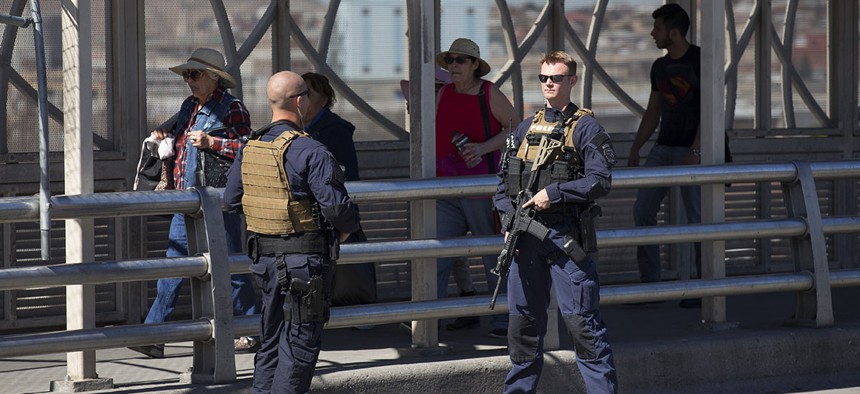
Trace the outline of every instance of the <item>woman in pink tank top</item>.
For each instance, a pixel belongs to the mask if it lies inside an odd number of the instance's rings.
[[[471,40],[461,38],[454,41],[448,51],[439,53],[436,58],[437,65],[448,70],[452,82],[444,86],[437,96],[436,137],[437,176],[453,176],[491,174],[496,173],[506,134],[501,130],[518,124],[520,120],[509,100],[492,82],[480,79],[490,71],[490,65],[481,58],[478,46]],[[469,141],[458,147],[452,141],[463,141],[462,135]]]
[[[449,50],[438,54],[436,58],[437,65],[448,70],[452,82],[442,87],[437,96],[436,133],[436,176],[459,176],[493,174],[497,173],[500,156],[507,134],[503,130],[517,126],[520,120],[509,100],[492,82],[480,79],[490,71],[490,65],[481,58],[478,46],[471,40],[460,38],[452,43]],[[495,216],[488,196],[484,197],[441,199],[437,200],[437,234],[439,238],[461,237],[469,233],[475,236],[485,236],[497,234]],[[459,286],[461,295],[476,295],[468,274],[469,268],[464,258],[439,258],[437,262],[437,297],[442,298],[447,296],[449,279],[452,271],[465,271],[466,283]],[[507,337],[507,313],[492,316],[490,337],[502,339]],[[478,316],[463,316],[446,325],[448,331],[478,327],[479,321]],[[498,277],[489,271],[496,266],[495,256],[481,256],[489,288],[494,288]]]

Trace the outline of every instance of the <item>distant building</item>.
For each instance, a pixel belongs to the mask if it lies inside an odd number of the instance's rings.
[[[346,80],[400,79],[406,75],[408,66],[407,45],[406,6],[402,0],[378,0],[371,2],[356,0],[345,0],[340,5],[339,16],[350,16],[336,18],[335,32],[337,39],[333,38],[329,58],[329,62],[337,73]],[[489,47],[490,37],[487,21],[490,13],[489,5],[478,5],[468,2],[446,3],[442,10],[440,48],[445,51],[457,37],[466,37],[476,42],[484,52]]]

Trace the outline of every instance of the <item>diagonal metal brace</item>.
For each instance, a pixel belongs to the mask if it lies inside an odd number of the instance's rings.
[[[26,18],[18,16],[11,15],[5,14],[0,14],[0,24],[6,24],[14,26],[21,28],[27,28],[30,24],[34,22],[33,18]]]
[[[806,223],[806,230],[805,234],[791,239],[792,254],[795,262],[795,270],[799,272],[807,271],[813,274],[813,286],[810,290],[797,293],[797,299],[794,324],[816,327],[825,327],[832,326],[834,322],[831,294],[830,275],[821,212],[813,176],[810,164],[804,161],[793,161],[797,175],[796,180],[782,183],[788,217],[800,219]]]

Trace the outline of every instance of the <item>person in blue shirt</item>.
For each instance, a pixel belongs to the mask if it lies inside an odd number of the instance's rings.
[[[359,215],[344,186],[344,174],[326,147],[303,132],[303,116],[309,105],[309,90],[300,76],[294,72],[284,71],[272,75],[267,86],[267,95],[272,111],[272,123],[254,133],[229,170],[224,200],[231,209],[245,214],[249,235],[249,255],[253,261],[251,270],[262,292],[261,347],[255,356],[253,393],[284,393],[305,392],[309,389],[320,350],[323,327],[328,319],[333,275],[338,252],[338,243],[359,229]]]
[[[327,147],[344,171],[346,181],[360,181],[358,161],[354,139],[355,126],[335,113],[332,109],[337,100],[334,90],[327,77],[318,73],[308,72],[301,75],[310,90],[310,102],[307,112],[303,112],[305,131],[314,139],[322,143]],[[337,267],[332,302],[333,306],[340,306],[373,303],[377,301],[376,272],[374,262],[344,265]],[[366,242],[367,238],[363,231],[359,229],[345,242]],[[356,327],[360,329],[372,328],[371,325]]]

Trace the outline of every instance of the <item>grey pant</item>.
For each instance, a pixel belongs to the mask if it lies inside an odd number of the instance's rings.
[[[437,232],[438,238],[448,238],[465,236],[469,232],[476,236],[496,235],[496,231],[492,201],[488,199],[467,199],[443,199],[437,200]],[[447,296],[448,281],[454,267],[455,258],[448,257],[437,259],[437,297],[442,298]],[[492,291],[499,277],[490,272],[496,265],[496,256],[489,255],[482,258],[488,285]],[[492,327],[507,329],[508,325],[508,318],[506,314],[492,316]],[[503,283],[499,293],[506,293],[506,284]]]

